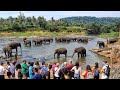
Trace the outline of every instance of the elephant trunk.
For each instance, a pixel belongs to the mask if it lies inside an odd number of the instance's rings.
[[[55,54],[57,53],[54,53],[54,57],[55,59]]]
[[[72,59],[73,57],[75,53],[75,51],[72,56]]]
[[[19,45],[21,50],[21,56],[22,54],[22,49],[21,44]]]

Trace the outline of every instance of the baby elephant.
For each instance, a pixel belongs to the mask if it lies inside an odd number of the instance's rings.
[[[99,48],[105,47],[105,43],[102,41],[97,41],[97,45],[99,45]]]
[[[31,46],[31,40],[27,40],[27,38],[23,38],[24,44],[27,45]]]
[[[3,49],[4,54],[5,52],[5,57],[7,58],[12,57],[12,48],[8,46],[4,46]]]

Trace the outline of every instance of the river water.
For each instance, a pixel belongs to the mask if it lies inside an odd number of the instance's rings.
[[[4,54],[2,50],[2,47],[7,44],[11,42],[18,41],[16,42],[21,42],[22,44],[22,58],[17,61],[22,62],[23,60],[30,61],[42,61],[51,62],[55,61],[62,62],[72,59],[71,60],[73,60],[73,62],[79,61],[80,63],[80,65],[85,66],[88,64],[92,66],[93,66],[95,62],[98,62],[101,67],[102,65],[102,61],[104,60],[108,60],[109,64],[110,63],[110,59],[96,54],[88,50],[90,50],[94,48],[98,48],[98,46],[96,46],[96,42],[100,40],[101,41],[105,41],[106,39],[95,37],[97,36],[87,36],[90,38],[88,43],[80,43],[76,42],[64,43],[56,43],[55,41],[51,42],[53,43],[47,44],[36,46],[32,44],[32,46],[31,47],[27,46],[25,46],[22,40],[22,38],[0,38],[0,54],[1,54],[5,55]],[[85,58],[79,58],[78,60],[77,56],[77,53],[75,54],[73,58],[71,57],[75,48],[79,47],[82,46],[86,48],[87,52],[87,54]],[[67,56],[68,56],[66,60],[64,57],[64,55],[61,55],[59,60],[55,59],[54,58],[54,50],[57,48],[62,48],[60,47],[66,48],[68,51]],[[19,47],[18,50],[18,54],[20,54],[21,53]],[[77,36],[69,36],[72,37],[79,37]],[[31,40],[34,38],[28,38]],[[15,51],[14,49],[13,51]],[[3,60],[2,58],[1,60]]]

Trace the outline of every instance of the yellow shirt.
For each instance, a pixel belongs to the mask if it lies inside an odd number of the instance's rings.
[[[102,68],[98,67],[98,70],[101,74],[101,69]],[[92,67],[92,72],[94,72],[95,68],[96,67]]]

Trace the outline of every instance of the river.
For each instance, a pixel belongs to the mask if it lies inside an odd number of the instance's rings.
[[[97,36],[87,36],[90,38],[88,43],[80,43],[76,42],[64,43],[56,43],[54,40],[53,43],[41,45],[40,46],[36,46],[32,44],[32,46],[31,47],[27,46],[25,46],[22,40],[22,38],[0,38],[0,54],[3,54],[4,56],[2,49],[3,46],[11,42],[18,41],[16,42],[21,42],[22,44],[22,58],[18,60],[18,62],[22,62],[23,60],[32,61],[42,61],[51,62],[55,61],[62,62],[72,59],[70,60],[73,60],[73,62],[79,61],[81,66],[85,66],[89,64],[89,65],[93,66],[95,62],[98,62],[101,67],[102,65],[102,61],[104,60],[108,60],[109,64],[110,63],[110,59],[96,54],[88,50],[90,50],[94,48],[98,48],[98,46],[96,46],[96,42],[100,40],[101,41],[105,41],[106,39],[95,37]],[[78,60],[77,55],[76,53],[73,58],[71,57],[75,48],[79,47],[82,46],[86,48],[87,52],[87,54],[85,58],[79,58]],[[61,48],[59,47],[63,47],[67,49],[68,51],[67,56],[68,56],[66,60],[64,57],[64,55],[61,55],[59,60],[55,59],[54,58],[54,50],[57,48]],[[20,50],[18,47],[18,51],[20,55]],[[77,36],[70,36],[73,37],[79,37]],[[31,40],[34,38],[28,38]],[[14,49],[13,51],[15,51]],[[1,60],[3,60],[2,58]]]

